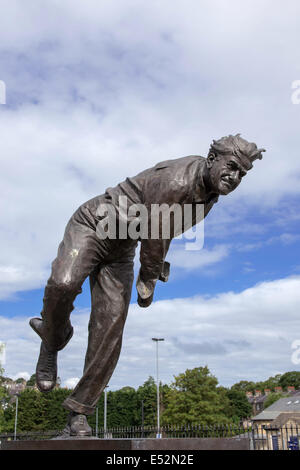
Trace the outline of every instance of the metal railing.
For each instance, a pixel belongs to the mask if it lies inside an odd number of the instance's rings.
[[[213,425],[209,426],[199,425],[168,425],[166,426],[160,426],[160,433],[163,438],[189,438],[228,437],[233,437],[246,431],[246,427],[231,425]],[[130,439],[139,438],[155,438],[157,434],[157,426],[136,426],[132,427],[120,427],[108,428],[105,433],[104,427],[98,430],[97,436],[101,438],[124,438]]]
[[[300,427],[296,425],[289,425],[277,427],[270,425],[254,425],[250,426],[240,425],[213,425],[209,426],[199,425],[187,425],[183,426],[173,425],[161,426],[160,431],[162,438],[224,438],[249,439],[251,450],[299,450],[300,446]],[[105,432],[104,427],[97,430],[93,429],[93,435],[101,439],[125,439],[156,438],[157,430],[156,426],[135,426],[133,427],[119,427],[107,428]],[[58,438],[62,433],[61,429],[51,431],[42,431],[22,432],[17,434],[11,433],[0,434],[0,442],[7,440],[14,440],[14,436],[17,440],[40,440]]]

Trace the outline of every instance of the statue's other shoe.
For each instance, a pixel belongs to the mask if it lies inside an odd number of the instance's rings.
[[[85,415],[71,412],[69,416],[69,419],[68,424],[70,428],[70,434],[71,436],[84,437],[92,436],[92,430],[87,421],[87,419]]]
[[[36,381],[38,389],[42,392],[49,392],[55,387],[57,379],[57,351],[49,351],[44,342],[41,343],[40,353],[36,369]]]

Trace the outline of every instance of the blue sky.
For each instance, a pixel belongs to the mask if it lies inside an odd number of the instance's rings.
[[[292,83],[300,78],[299,24],[300,5],[296,0],[279,1],[235,0],[142,2],[134,0],[114,1],[29,1],[11,0],[0,19],[0,79],[6,83],[6,105],[0,105],[1,152],[0,291],[0,340],[6,344],[5,373],[12,377],[29,376],[34,372],[40,341],[28,326],[28,319],[39,314],[42,306],[43,288],[68,219],[81,203],[162,160],[193,154],[206,155],[212,139],[238,132],[267,151],[235,192],[219,200],[205,221],[205,244],[199,252],[185,252],[181,243],[174,241],[168,256],[172,268],[169,283],[158,285],[153,306],[141,310],[136,304],[136,292],[134,287],[120,360],[110,383],[111,389],[128,385],[137,386],[155,373],[155,348],[150,339],[156,335],[166,337],[160,348],[162,381],[170,383],[173,377],[187,369],[207,364],[222,384],[228,386],[240,380],[259,380],[290,370],[299,370],[299,364],[291,363],[292,343],[300,337],[299,303],[300,298],[299,217],[300,187],[299,128],[300,106],[292,103]],[[84,284],[83,292],[76,300],[76,308],[71,317],[76,331],[72,341],[59,357],[59,374],[64,385],[74,385],[81,375],[86,344],[86,329],[90,304],[88,284]]]

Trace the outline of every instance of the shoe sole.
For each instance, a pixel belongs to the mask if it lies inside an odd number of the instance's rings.
[[[55,387],[56,385],[56,381],[55,384],[49,389],[45,390],[40,387],[38,383],[38,379],[36,374],[36,384],[39,391],[43,393],[47,393],[52,391]]]

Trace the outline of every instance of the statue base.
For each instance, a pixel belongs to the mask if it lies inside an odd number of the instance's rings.
[[[183,450],[187,451],[200,450],[250,450],[250,438],[169,438],[153,439],[149,438],[131,439],[101,439],[93,437],[80,438],[72,437],[64,437],[49,440],[31,441],[2,441],[1,450],[91,450],[114,451],[128,451],[151,450],[174,451]]]

